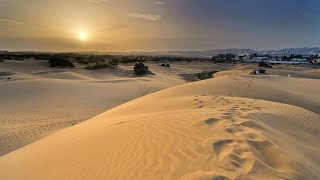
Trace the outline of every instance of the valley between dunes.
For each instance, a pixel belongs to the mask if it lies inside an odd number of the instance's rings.
[[[153,93],[142,97],[136,96],[130,96],[132,100],[76,125],[65,128],[50,135],[0,157],[0,179],[159,179],[320,179],[320,174],[320,83],[318,71],[305,69],[300,71],[279,68],[274,70],[277,75],[249,76],[250,65],[226,67],[212,79],[185,84],[184,80],[177,76],[175,71],[182,73],[187,70],[185,66],[181,67],[166,71],[157,71],[158,77],[147,77],[145,80],[157,85]],[[116,97],[122,97],[122,93],[130,92],[134,86],[140,83],[144,79],[134,79],[134,83],[119,88],[113,86],[126,80],[113,81],[110,92],[119,93]],[[97,88],[90,97],[100,94],[98,89],[109,82],[99,82],[86,79],[86,83],[94,83]],[[82,105],[77,98],[86,98],[81,95],[70,98],[70,104],[77,106]],[[30,83],[39,83],[44,77],[37,79],[32,78]],[[73,81],[66,81],[64,88],[70,88]],[[283,76],[288,72],[294,76],[290,78]],[[52,81],[64,82],[55,77]],[[147,81],[142,87],[149,86]],[[85,88],[77,84],[76,88]],[[154,92],[160,89],[166,89],[158,92]],[[53,103],[56,97],[51,97]]]

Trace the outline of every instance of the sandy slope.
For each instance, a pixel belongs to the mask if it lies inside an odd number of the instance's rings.
[[[58,130],[71,126],[95,116],[109,109],[134,99],[159,90],[185,83],[186,82],[177,75],[166,76],[166,71],[156,76],[150,76],[142,78],[136,78],[132,76],[132,64],[113,70],[88,71],[80,68],[73,69],[55,68],[49,68],[47,61],[39,61],[27,60],[25,61],[9,61],[0,64],[0,156],[12,151],[25,145],[40,139]],[[153,68],[157,73],[158,69]]]
[[[8,153],[51,134],[57,131],[89,119],[109,109],[139,97],[170,87],[182,84],[187,83],[179,74],[187,74],[216,69],[222,70],[232,68],[224,65],[216,67],[212,63],[200,62],[181,62],[172,64],[171,68],[160,67],[158,63],[146,63],[156,75],[139,78],[134,76],[132,70],[134,64],[123,64],[118,68],[93,71],[83,70],[85,66],[77,64],[75,69],[63,68],[49,68],[47,61],[35,60],[16,61],[10,60],[0,63],[0,156]]]
[[[316,80],[270,76],[255,77],[236,75],[224,75],[210,80],[179,86],[140,98],[117,107],[76,126],[73,126],[4,156],[0,157],[0,179],[180,179],[316,179],[320,179],[320,144],[318,140],[320,136],[319,93],[320,81]]]

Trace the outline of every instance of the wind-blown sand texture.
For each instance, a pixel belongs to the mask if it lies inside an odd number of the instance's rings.
[[[318,140],[320,136],[320,82],[317,78],[319,73],[305,71],[296,73],[311,78],[291,78],[280,76],[248,76],[247,70],[240,67],[236,70],[218,73],[216,78],[187,84],[174,87],[139,98],[116,107],[80,124],[67,128],[10,153],[0,157],[0,179],[320,179],[320,144]],[[280,68],[277,73],[284,72]],[[296,71],[290,71],[292,75]]]
[[[150,76],[139,78],[133,76],[132,68],[133,64],[121,65],[120,68],[91,71],[85,70],[78,64],[76,69],[60,68],[49,68],[47,61],[35,60],[16,61],[8,60],[0,65],[0,156],[8,153],[53,133],[61,129],[74,125],[91,118],[109,109],[139,97],[170,87],[186,83],[178,74],[187,72],[190,73],[208,69],[214,65],[207,63],[193,63],[193,66],[187,63],[178,64],[174,67],[170,68],[165,68],[161,67],[157,64],[148,64],[152,70],[156,73],[156,76]]]

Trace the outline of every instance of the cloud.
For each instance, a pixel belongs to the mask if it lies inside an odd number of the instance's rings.
[[[58,36],[54,37],[30,37],[20,36],[18,37],[0,37],[0,41],[3,42],[7,42],[5,43],[0,43],[0,49],[8,49],[16,51],[72,51],[106,51],[114,48],[113,45],[108,42],[102,41],[103,40],[95,41],[89,41],[84,44],[85,43],[79,43],[79,41],[74,39],[75,38],[67,38]]]
[[[160,15],[156,15],[148,13],[129,13],[128,16],[132,18],[141,19],[151,21],[159,21],[161,20],[161,16]]]
[[[0,23],[4,23],[17,24],[26,24],[22,21],[19,21],[14,19],[8,18],[1,18],[0,16]]]
[[[18,25],[31,26],[41,28],[49,28],[48,26],[36,23],[34,23],[26,21],[17,20],[13,18],[5,17],[0,17],[0,24],[11,24]]]
[[[158,5],[164,5],[165,3],[161,1],[155,1],[154,3]]]
[[[110,0],[90,0],[91,3],[96,3],[94,4],[101,3],[109,3],[112,1]]]

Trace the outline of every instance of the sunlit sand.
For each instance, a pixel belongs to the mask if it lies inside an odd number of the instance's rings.
[[[0,77],[1,93],[1,136],[0,179],[185,179],[317,179],[320,175],[319,143],[320,131],[320,72],[310,67],[300,67],[298,72],[294,66],[278,65],[273,69],[275,75],[249,76],[250,71],[256,66],[248,64],[214,64],[203,62],[188,62],[172,63],[170,68],[164,68],[155,63],[146,63],[155,75],[140,77],[132,77],[132,65],[122,65],[116,70],[87,71],[79,68],[72,70],[47,68],[45,63],[29,60],[22,62],[6,62],[0,66],[0,70],[10,74],[10,81],[4,76]],[[181,74],[195,73],[208,70],[219,70],[214,79],[192,82],[185,79]],[[291,77],[286,77],[289,72]]]

